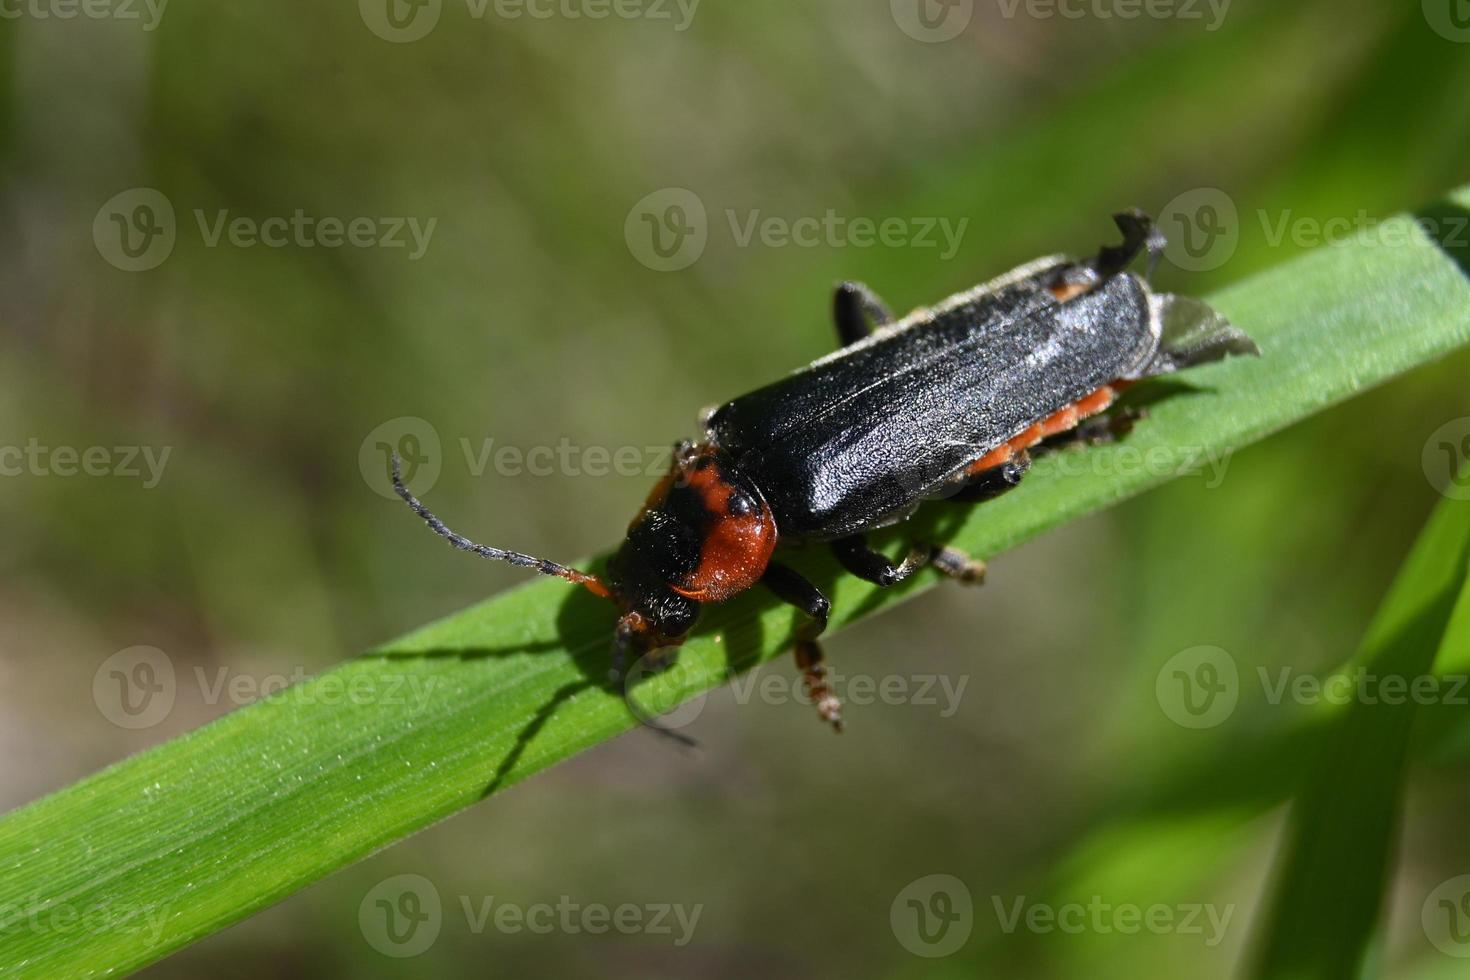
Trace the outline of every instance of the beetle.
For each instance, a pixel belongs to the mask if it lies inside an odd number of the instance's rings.
[[[619,679],[627,659],[682,644],[703,608],[761,585],[806,615],[794,649],[804,686],[822,720],[841,732],[841,704],[830,687],[818,638],[827,626],[831,603],[813,583],[775,557],[778,546],[824,542],[848,573],[889,588],[928,565],[960,581],[982,581],[985,565],[947,547],[915,547],[897,564],[868,545],[866,533],[905,520],[926,499],[975,503],[995,498],[1020,484],[1035,454],[1070,443],[1106,441],[1124,433],[1140,413],[1101,414],[1131,384],[1232,355],[1259,354],[1251,338],[1195,298],[1154,292],[1147,282],[1166,244],[1150,217],[1133,209],[1113,216],[1124,240],[1084,261],[1055,255],[1027,263],[985,284],[896,320],[876,294],[860,283],[842,283],[835,292],[834,313],[841,349],[784,378],[704,413],[702,438],[677,444],[671,470],[652,491],[601,577],[532,556],[480,545],[453,532],[408,491],[393,460],[395,492],[437,533],[462,550],[567,580],[617,604],[612,676]],[[1144,276],[1128,270],[1145,251],[1149,260]]]

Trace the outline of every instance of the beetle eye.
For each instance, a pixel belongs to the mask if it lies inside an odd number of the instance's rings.
[[[727,507],[728,513],[733,516],[745,517],[754,514],[756,510],[755,501],[748,495],[741,493],[731,494]]]

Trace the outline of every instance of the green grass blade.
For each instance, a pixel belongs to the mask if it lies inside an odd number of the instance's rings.
[[[500,595],[0,819],[0,974],[89,975],[135,968],[240,919],[344,865],[636,724],[620,698],[602,687],[612,611],[579,590],[546,580]],[[1204,367],[1187,378],[1189,390],[1151,405],[1151,418],[1122,445],[1042,460],[1019,491],[979,510],[937,509],[920,519],[961,547],[987,556],[1214,459],[1470,341],[1470,285],[1465,266],[1404,217],[1386,224],[1378,241],[1359,241],[1313,254],[1227,289],[1210,300],[1259,340],[1267,356]],[[671,706],[787,649],[795,614],[752,595],[716,611],[685,648],[677,668],[637,688],[641,703]],[[888,593],[837,575],[831,564],[815,554],[798,563],[832,594],[839,628],[934,584],[929,574]],[[1452,214],[1466,214],[1470,190],[1442,206]],[[385,504],[383,521],[412,519]]]
[[[1357,656],[1337,676],[1340,690],[1354,690],[1359,677],[1372,679],[1371,690],[1384,696],[1354,699],[1328,722],[1332,729],[1321,739],[1307,787],[1293,804],[1271,916],[1263,933],[1256,975],[1273,980],[1373,976],[1372,953],[1377,939],[1398,825],[1402,782],[1419,705],[1408,693],[1418,679],[1433,676],[1437,666],[1470,643],[1470,504],[1447,498],[1431,518],[1376,616]],[[1401,694],[1392,694],[1396,678]]]

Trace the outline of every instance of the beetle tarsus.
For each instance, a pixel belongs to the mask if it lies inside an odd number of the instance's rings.
[[[828,682],[824,655],[819,645],[813,640],[803,640],[795,647],[795,657],[803,678],[803,690],[816,709],[820,719],[830,725],[835,732],[841,734],[845,728],[841,713],[841,702]]]
[[[985,561],[973,558],[966,553],[950,547],[934,547],[931,553],[930,562],[938,572],[964,585],[983,585],[987,574],[987,565]]]

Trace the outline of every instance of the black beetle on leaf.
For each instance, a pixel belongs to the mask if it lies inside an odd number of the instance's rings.
[[[1128,385],[1233,354],[1259,354],[1251,339],[1200,300],[1156,292],[1128,267],[1146,250],[1152,270],[1165,241],[1148,216],[1131,210],[1114,217],[1125,239],[1084,262],[1056,255],[1023,265],[998,279],[897,320],[871,291],[857,282],[839,285],[834,301],[840,349],[775,383],[726,403],[706,415],[702,439],[678,445],[672,471],[655,487],[608,566],[607,580],[542,559],[477,544],[451,531],[406,489],[393,462],[395,490],[435,531],[460,549],[572,581],[616,603],[620,611],[613,642],[614,674],[620,675],[627,658],[683,643],[704,604],[721,602],[760,584],[810,617],[795,650],[807,689],[823,719],[841,731],[840,704],[828,685],[817,638],[826,627],[831,602],[798,572],[772,559],[779,544],[826,542],[844,569],[879,586],[894,586],[927,564],[960,581],[980,581],[985,566],[947,547],[916,547],[898,564],[868,546],[864,533],[906,519],[926,498],[971,503],[992,499],[1020,483],[1034,451],[1070,442],[1107,440],[1126,430],[1135,416],[1102,414]]]

